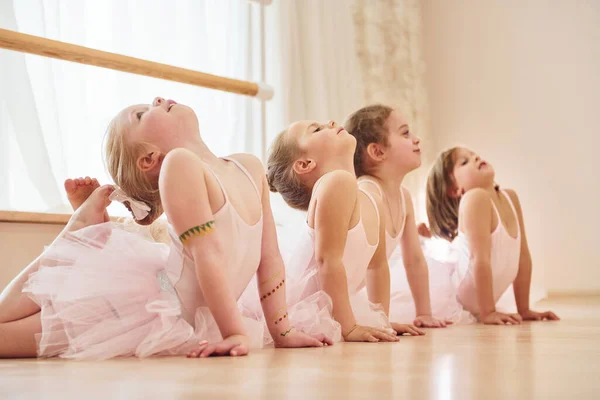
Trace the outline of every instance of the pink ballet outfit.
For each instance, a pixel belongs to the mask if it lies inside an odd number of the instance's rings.
[[[491,247],[490,262],[492,273],[494,302],[497,303],[514,281],[518,273],[521,245],[520,227],[516,210],[510,198],[505,191],[501,191],[508,201],[517,221],[517,237],[511,237],[502,223],[499,212],[492,201],[492,205],[498,218],[498,226],[491,235]],[[479,314],[479,307],[477,296],[474,273],[470,266],[470,253],[465,235],[461,231],[453,242],[453,246],[458,253],[457,277],[459,282],[457,297],[465,309],[474,314]]]
[[[368,265],[377,248],[378,243],[371,246],[368,242],[361,215],[359,222],[352,228],[348,232],[342,260],[346,273],[351,306],[355,317],[358,324],[370,326],[393,331],[381,304],[372,304],[368,299],[365,288],[365,281]],[[331,298],[323,291],[319,276],[319,269],[315,257],[315,230],[307,225],[308,229],[297,248],[295,255],[291,259],[286,268],[288,275],[288,303],[292,305],[293,314],[302,313],[308,316],[315,314],[314,310],[306,309],[312,307],[323,311],[325,303],[331,311]],[[320,324],[313,323],[312,333],[322,332],[328,335],[335,341],[342,341],[341,326],[335,321],[323,317]],[[375,206],[376,205],[371,195],[363,191]],[[290,313],[293,322],[295,317]],[[319,182],[315,186],[315,191]]]
[[[31,275],[24,289],[41,308],[42,333],[37,336],[39,356],[97,360],[121,356],[183,355],[196,348],[201,340],[213,342],[223,339],[200,289],[193,259],[170,228],[173,243],[171,247],[148,240],[141,235],[125,231],[119,224],[105,223],[88,227],[66,235],[54,243],[44,254],[39,271]],[[247,224],[234,209],[220,180],[215,175],[225,196],[225,204],[214,216],[216,228],[214,232],[227,247],[226,261],[223,267],[229,278],[234,296],[239,298],[258,269],[261,253],[263,216],[253,225]],[[264,318],[244,316],[244,321],[252,347],[261,347],[266,339]],[[253,184],[260,200],[260,193],[246,169],[234,159],[228,159],[239,167]]]
[[[456,299],[457,290],[455,280],[452,274],[456,267],[456,262],[445,257],[434,256],[429,249],[424,247],[423,249],[429,272],[430,300],[432,313],[435,317],[455,322],[471,322],[469,316],[463,311],[462,307]],[[399,244],[406,227],[406,202],[403,187],[400,188],[403,216],[401,228],[395,237],[391,236],[386,230],[385,234],[386,240],[386,252],[390,268],[390,281],[391,285],[390,296],[390,310],[389,317],[390,321],[402,323],[412,323],[416,316],[414,300],[411,294],[402,258],[402,252]],[[368,183],[375,187],[383,199],[384,193],[378,182],[367,178],[362,178],[358,184]]]

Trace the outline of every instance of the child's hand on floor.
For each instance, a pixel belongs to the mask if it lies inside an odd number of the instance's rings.
[[[275,347],[278,348],[296,348],[317,347],[321,347],[325,345],[329,346],[333,345],[333,341],[329,338],[322,334],[312,336],[299,331],[291,330],[285,336],[281,335],[281,337],[274,339]]]
[[[449,325],[453,322],[449,321],[440,320],[432,316],[426,315],[424,316],[417,316],[413,323],[416,327],[431,328],[444,328]]]
[[[521,316],[523,320],[528,321],[535,321],[548,320],[552,321],[556,320],[560,320],[560,319],[557,315],[550,311],[542,312],[537,312],[532,310],[528,310],[519,314],[521,315]]]
[[[506,314],[498,312],[493,312],[481,318],[481,322],[488,325],[519,325],[522,321],[522,317],[518,314]]]
[[[396,335],[393,335],[387,332],[382,329],[371,327],[359,325],[355,325],[348,333],[344,335],[344,340],[347,342],[378,342],[382,341],[387,342],[395,342],[399,340]]]
[[[413,325],[407,324],[401,324],[393,322],[392,321],[391,325],[393,329],[397,332],[397,334],[401,336],[405,334],[408,334],[412,336],[418,336],[425,335],[425,332],[419,329]]]
[[[216,344],[209,344],[208,341],[204,341],[200,342],[198,349],[190,352],[187,356],[189,358],[202,358],[212,356],[243,356],[248,354],[249,350],[248,341],[248,337],[244,335],[232,335]]]

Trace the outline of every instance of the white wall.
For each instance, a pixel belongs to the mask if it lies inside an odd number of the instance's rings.
[[[465,144],[479,152],[496,167],[498,184],[516,189],[522,201],[530,246],[534,262],[534,277],[551,291],[600,291],[599,211],[600,187],[598,166],[600,137],[600,1],[530,0],[455,0],[449,1],[423,0],[424,43],[433,137],[438,151],[453,144]]]

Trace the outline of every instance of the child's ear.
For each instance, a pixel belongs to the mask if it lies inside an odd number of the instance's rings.
[[[137,165],[140,170],[144,172],[148,172],[154,169],[160,165],[162,161],[163,157],[161,155],[158,151],[150,151],[144,154],[139,157],[137,161]]]
[[[464,189],[458,188],[459,187],[455,187],[451,188],[448,188],[447,191],[447,195],[451,198],[457,198],[457,199],[463,196],[465,192]]]
[[[367,155],[372,159],[376,161],[381,161],[385,160],[386,156],[385,148],[381,145],[377,143],[370,143],[367,147]]]
[[[312,171],[316,168],[317,164],[315,160],[311,159],[299,159],[294,162],[293,168],[296,173],[300,175],[308,173]]]

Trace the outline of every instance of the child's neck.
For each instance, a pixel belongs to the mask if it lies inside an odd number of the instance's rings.
[[[396,171],[392,172],[392,171],[381,170],[371,175],[365,175],[368,177],[377,181],[380,185],[384,191],[387,196],[395,197],[400,195],[400,189],[403,181],[407,173],[399,173]]]
[[[206,145],[200,137],[198,139],[184,143],[183,147],[193,152],[205,162],[210,165],[211,164],[213,165],[220,162],[222,160],[214,154]]]
[[[331,162],[326,165],[322,165],[319,169],[313,172],[313,179],[309,178],[309,182],[307,182],[310,187],[314,186],[317,180],[328,173],[335,171],[340,170],[346,171],[355,176],[355,171],[352,159],[348,162]]]
[[[489,186],[481,187],[481,189],[483,189],[493,198],[495,198],[498,194],[498,190],[496,189],[497,185],[494,183]]]

